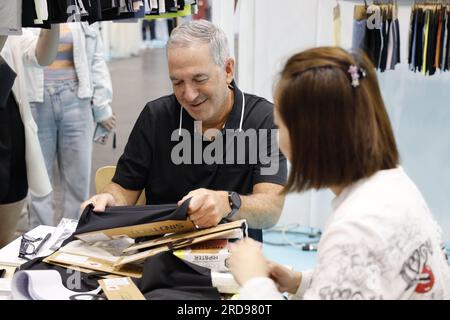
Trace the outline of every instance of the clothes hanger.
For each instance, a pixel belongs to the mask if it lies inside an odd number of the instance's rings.
[[[368,7],[367,1],[365,0],[364,0],[364,4],[354,6],[354,19],[358,21],[360,21],[366,19]]]

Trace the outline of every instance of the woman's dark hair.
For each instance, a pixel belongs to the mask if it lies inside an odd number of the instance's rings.
[[[324,188],[334,186],[346,186],[362,178],[368,177],[380,170],[395,168],[399,162],[399,155],[391,126],[380,91],[374,66],[366,55],[361,52],[351,54],[342,49],[334,47],[322,47],[308,50],[294,55],[287,61],[275,90],[275,103],[278,114],[288,130],[291,143],[291,171],[285,192]],[[360,77],[358,86],[353,82],[349,66],[356,66]]]

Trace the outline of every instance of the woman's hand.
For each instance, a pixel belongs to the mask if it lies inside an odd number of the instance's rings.
[[[286,267],[271,261],[269,263],[270,272],[269,270],[270,278],[274,281],[277,286],[278,290],[282,293],[287,292],[291,294],[295,294],[297,292],[300,285],[302,276],[300,272],[296,272]]]
[[[101,122],[101,125],[107,129],[107,130],[111,131],[115,129],[116,125],[116,120],[115,115],[112,115],[111,117]]]
[[[258,277],[269,277],[269,265],[262,253],[262,247],[260,243],[250,238],[246,238],[234,244],[230,244],[231,255],[229,259],[229,269],[238,283],[242,286],[250,279]]]

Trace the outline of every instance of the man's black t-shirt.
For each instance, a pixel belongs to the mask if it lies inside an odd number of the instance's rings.
[[[194,120],[180,105],[174,95],[169,95],[148,103],[140,115],[131,133],[123,154],[119,160],[113,181],[126,189],[141,190],[145,188],[147,204],[159,204],[176,203],[191,191],[200,188],[218,190],[235,191],[242,195],[251,194],[255,184],[264,182],[285,185],[287,173],[286,160],[279,150],[276,144],[270,142],[276,139],[276,134],[270,130],[274,129],[273,116],[273,105],[265,99],[252,95],[245,94],[245,103],[243,103],[243,93],[234,85],[234,105],[224,128],[214,141],[202,141],[201,136],[194,131]],[[262,241],[262,232],[249,230],[249,236]],[[227,132],[232,132],[246,142],[243,148],[239,148],[238,138],[233,138]]]

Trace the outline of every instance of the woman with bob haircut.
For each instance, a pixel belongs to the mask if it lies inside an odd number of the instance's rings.
[[[241,286],[240,299],[283,299],[282,292],[288,292],[293,299],[450,299],[450,269],[442,246],[441,232],[420,192],[399,164],[399,155],[387,112],[380,91],[374,66],[364,53],[351,54],[339,48],[324,47],[312,49],[293,55],[285,65],[275,89],[275,121],[279,128],[280,148],[293,165],[284,193],[314,189],[330,188],[336,196],[332,202],[333,212],[327,222],[318,247],[316,267],[311,271],[297,272],[265,259],[259,242],[246,238],[231,247],[230,270]]]

